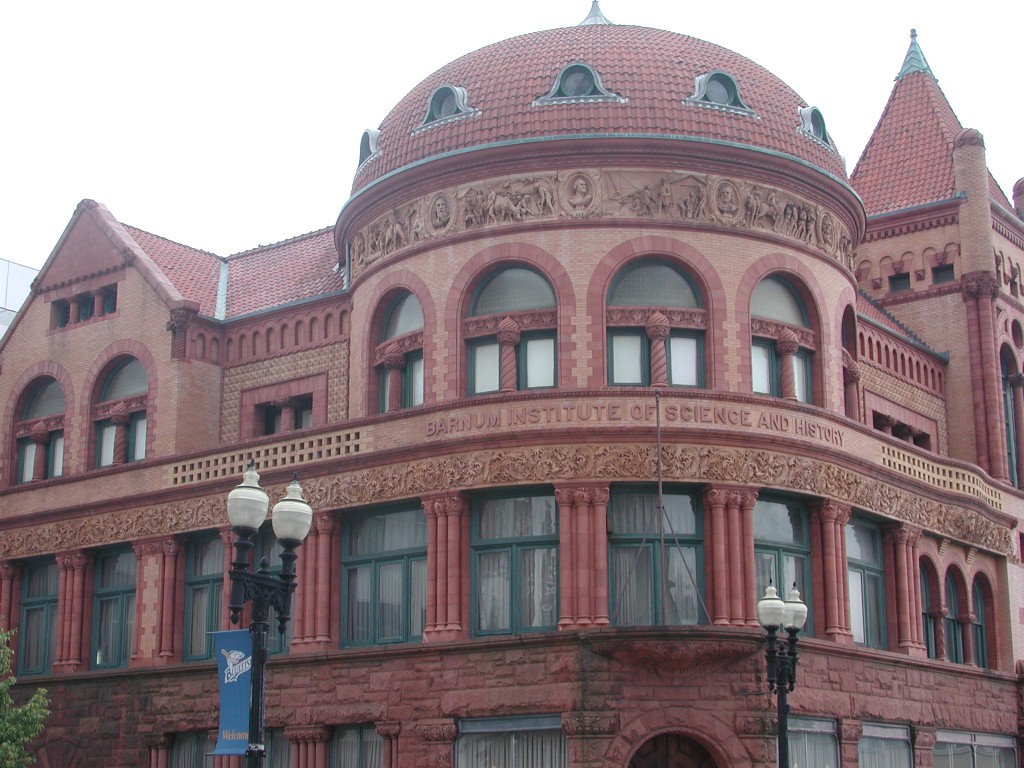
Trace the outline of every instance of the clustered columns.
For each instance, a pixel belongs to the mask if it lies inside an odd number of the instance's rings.
[[[292,646],[305,651],[328,647],[331,643],[331,610],[330,591],[317,586],[331,583],[331,566],[337,554],[333,533],[336,525],[333,515],[327,512],[314,513],[311,529],[303,543],[302,574],[298,581],[295,599]]]
[[[705,502],[710,518],[710,533],[709,548],[712,554],[711,618],[714,625],[759,626],[756,611],[756,586],[753,526],[753,510],[758,495],[756,490],[712,487],[705,492]]]
[[[818,505],[812,518],[812,526],[817,529],[813,534],[821,543],[822,576],[824,593],[825,635],[836,642],[852,642],[852,632],[848,625],[847,618],[850,609],[847,585],[846,524],[850,521],[851,507],[826,500]]]
[[[1008,377],[1008,381],[1012,388],[1014,412],[1014,422],[1013,427],[1015,435],[1015,443],[1018,447],[1016,454],[1016,474],[1018,485],[1024,487],[1024,450],[1020,450],[1024,445],[1024,374],[1017,373]]]
[[[797,396],[795,369],[795,356],[799,348],[799,341],[795,333],[790,328],[782,328],[775,343],[776,349],[780,357],[781,377],[781,397],[786,400],[797,401]]]
[[[58,606],[57,639],[53,671],[74,672],[87,665],[89,650],[89,639],[84,632],[86,607],[91,604],[86,598],[87,579],[86,574],[93,561],[93,554],[83,551],[58,554],[56,560],[58,571]]]
[[[886,549],[884,553],[886,570],[894,574],[895,584],[897,628],[897,641],[900,649],[911,655],[926,656],[926,649],[918,606],[922,605],[922,588],[920,580],[919,555],[918,546],[922,536],[921,529],[905,524],[886,526],[883,532],[883,539]]]
[[[14,626],[15,604],[15,584],[20,576],[21,568],[18,564],[8,561],[1,561],[0,566],[0,628],[10,628]]]
[[[427,577],[428,589],[423,640],[427,642],[465,637],[468,625],[462,614],[463,594],[468,592],[468,554],[464,546],[469,540],[469,500],[464,493],[423,499],[427,528]]]
[[[563,629],[609,625],[609,616],[607,528],[607,513],[610,491],[608,485],[589,487],[555,487],[555,496],[559,511],[559,545],[564,563],[572,564],[560,570],[560,613],[558,628]]]
[[[517,379],[518,375],[516,359],[516,346],[520,343],[521,333],[518,323],[509,317],[504,317],[498,325],[497,335],[500,351],[500,390],[507,392],[518,390]]]
[[[151,579],[145,575],[155,573],[154,583],[160,594],[159,602],[154,606],[139,605],[139,616],[147,616],[151,608],[155,613],[150,621],[137,621],[133,657],[141,667],[151,665],[153,655],[163,664],[180,661],[181,646],[175,647],[176,625],[175,620],[179,594],[178,582],[183,566],[184,546],[177,536],[133,543],[133,551],[136,556],[138,574],[137,585]],[[143,631],[153,635],[142,638]]]
[[[668,318],[660,312],[653,312],[648,320],[645,331],[651,343],[650,350],[651,357],[650,361],[651,369],[650,382],[652,387],[668,387],[668,366],[666,340],[670,333],[670,324]]]
[[[327,727],[307,726],[285,728],[284,734],[291,743],[291,758],[290,765],[294,768],[328,768],[329,742],[330,733]]]

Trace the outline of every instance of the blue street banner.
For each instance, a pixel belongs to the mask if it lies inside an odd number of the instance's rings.
[[[248,736],[252,674],[252,637],[248,630],[212,631],[218,665],[220,700],[220,722],[216,747],[212,755],[244,755],[248,747]]]

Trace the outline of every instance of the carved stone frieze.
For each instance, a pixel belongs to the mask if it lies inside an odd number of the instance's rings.
[[[47,435],[51,432],[63,429],[64,425],[64,414],[60,414],[29,421],[21,422],[16,425],[15,430],[15,437],[19,439],[25,437],[31,437]]]
[[[655,447],[644,444],[579,444],[470,451],[311,478],[302,482],[307,498],[315,510],[327,510],[504,484],[553,483],[591,484],[654,478],[657,467]],[[756,488],[761,486],[804,492],[910,524],[934,534],[1016,558],[1011,531],[971,508],[936,501],[863,473],[814,457],[796,456],[780,452],[747,448],[674,444],[662,447],[663,477],[674,482],[723,484]],[[6,530],[0,542],[0,558],[21,557],[162,536],[177,532],[222,526],[226,518],[226,494],[212,496]]]
[[[430,743],[438,743],[453,742],[458,734],[458,730],[457,725],[454,720],[441,720],[437,721],[421,721],[415,726],[415,730],[421,740]]]
[[[750,320],[751,335],[777,339],[781,339],[792,333],[796,338],[799,345],[813,349],[816,349],[816,335],[811,329],[801,328],[776,321],[752,316]]]
[[[131,413],[146,410],[148,398],[146,394],[119,400],[102,403],[95,406],[93,410],[93,420],[101,420]]]
[[[847,227],[827,209],[784,190],[738,179],[677,171],[662,173],[647,171],[600,171],[596,169],[575,169],[549,173],[487,179],[431,193],[397,207],[379,216],[350,237],[354,275],[410,246],[454,233],[547,219],[600,217],[656,219],[676,223],[692,222],[716,226],[765,232],[783,237],[813,248],[853,271],[853,242]]]
[[[611,712],[590,712],[574,711],[562,715],[562,729],[570,737],[609,736],[616,734],[619,729],[619,718],[617,713]]]
[[[606,310],[606,321],[609,326],[646,326],[652,315],[652,310],[648,307],[611,307]],[[706,328],[706,309],[685,309],[659,308],[658,313],[665,317],[670,327],[677,328]]]
[[[392,354],[399,354],[403,355],[411,351],[423,348],[423,331],[420,330],[389,340],[375,348],[373,366],[384,365],[388,356]]]
[[[778,724],[776,717],[766,716],[745,716],[747,717],[737,717],[736,726],[737,733],[742,736],[753,736],[757,737],[770,736],[776,736]]]
[[[537,329],[554,328],[557,323],[557,309],[544,309],[500,314],[469,318],[463,321],[463,333],[466,338],[472,338],[480,336],[495,335],[499,332],[501,324],[507,319],[513,320],[521,332]]]

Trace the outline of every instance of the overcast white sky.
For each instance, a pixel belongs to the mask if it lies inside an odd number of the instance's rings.
[[[509,36],[579,23],[589,12],[591,0],[519,0],[502,3],[463,0],[291,1],[182,0],[159,3],[148,0],[54,0],[43,2],[8,0],[0,12],[0,257],[38,268],[46,260],[79,201],[88,197],[106,205],[118,220],[192,246],[226,255],[332,225],[349,194],[363,128],[376,128],[392,106],[422,78],[456,57]],[[1023,14],[1016,0],[931,1],[863,0],[857,3],[673,2],[666,0],[602,0],[602,10],[612,22],[662,28],[708,40],[746,55],[790,84],[810,104],[819,107],[851,171],[880,115],[906,51],[912,26],[936,77],[963,124],[983,131],[989,166],[1007,196],[1024,172],[1018,36]]]

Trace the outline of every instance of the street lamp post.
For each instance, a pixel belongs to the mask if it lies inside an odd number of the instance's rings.
[[[269,497],[260,485],[255,462],[251,462],[245,472],[243,482],[230,492],[227,501],[228,517],[236,537],[234,544],[235,553],[230,572],[231,586],[229,609],[231,624],[237,624],[246,602],[251,601],[252,668],[248,744],[246,755],[248,768],[261,768],[265,757],[264,717],[265,679],[270,610],[274,609],[278,618],[278,631],[283,634],[290,618],[291,596],[295,589],[297,550],[308,533],[312,519],[312,509],[304,499],[296,475],[288,487],[284,498],[274,506],[271,518],[275,534],[283,549],[281,554],[282,566],[280,576],[269,573],[267,557],[263,557],[258,571],[250,570],[250,552],[254,545],[254,538],[267,516]]]
[[[789,712],[788,693],[793,691],[796,683],[797,651],[797,635],[806,621],[808,609],[794,583],[785,601],[778,597],[776,590],[770,583],[757,606],[758,620],[767,632],[766,643],[767,677],[769,692],[777,693],[778,726],[777,730],[778,768],[789,768],[788,716]],[[779,630],[785,630],[789,638],[778,637]]]

